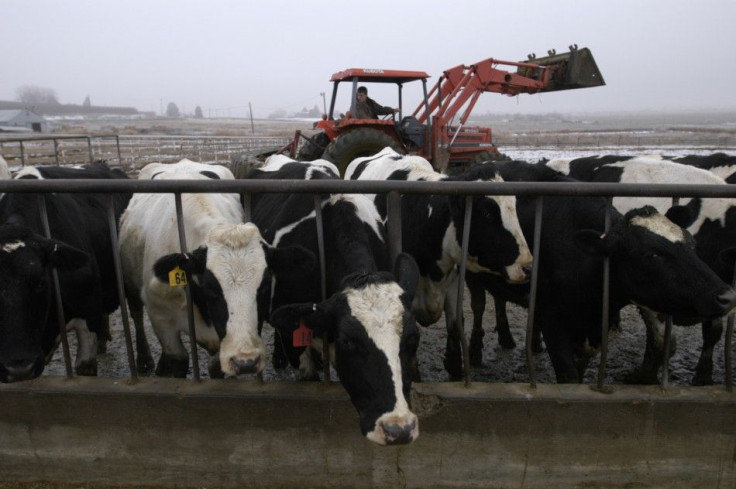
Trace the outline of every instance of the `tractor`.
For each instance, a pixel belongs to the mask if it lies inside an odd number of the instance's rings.
[[[428,73],[412,71],[352,68],[332,75],[333,88],[329,112],[313,125],[318,132],[309,138],[297,130],[293,139],[279,151],[299,160],[308,161],[323,158],[333,162],[342,174],[353,159],[374,154],[388,146],[402,154],[417,154],[429,160],[437,171],[454,173],[471,164],[484,161],[506,159],[493,142],[491,129],[487,127],[471,127],[465,125],[482,92],[493,92],[512,96],[522,93],[534,93],[600,86],[605,84],[589,49],[571,45],[569,52],[558,54],[553,50],[548,51],[548,57],[538,58],[532,54],[524,62],[513,62],[490,58],[471,65],[459,65],[445,71],[431,89],[427,91]],[[397,85],[399,114],[377,119],[354,119],[356,94],[359,83],[391,83]],[[421,81],[424,99],[410,115],[404,115],[402,104],[402,89],[405,83]],[[339,84],[350,82],[352,104],[350,110],[336,118],[335,107]],[[501,70],[498,66],[509,67],[512,71]]]

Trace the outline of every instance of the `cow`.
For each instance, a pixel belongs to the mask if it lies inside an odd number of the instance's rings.
[[[414,441],[419,434],[418,419],[409,406],[411,381],[417,379],[416,353],[420,334],[410,308],[418,277],[415,261],[410,256],[400,253],[392,269],[387,248],[385,230],[374,204],[363,195],[334,194],[320,196],[324,234],[326,283],[322,283],[319,269],[304,279],[290,276],[273,278],[268,321],[276,332],[274,367],[285,367],[284,354],[291,366],[300,369],[301,377],[307,379],[316,377],[307,344],[293,341],[297,326],[312,331],[311,347],[319,354],[329,343],[330,360],[359,415],[360,428],[365,438],[382,445],[402,444]],[[253,193],[252,198],[252,218],[262,231],[264,238],[278,248],[299,243],[315,253],[319,250],[313,195],[298,193]],[[319,163],[285,162],[281,158],[266,161],[266,165],[249,173],[247,178],[254,180],[274,180],[339,179],[335,170]],[[322,284],[327,295],[322,297]]]
[[[251,223],[244,223],[244,212],[237,194],[202,193],[182,195],[182,209],[188,252],[180,253],[174,196],[164,194],[135,194],[121,220],[120,241],[125,288],[136,332],[139,359],[148,355],[143,326],[143,311],[145,307],[162,350],[155,372],[159,376],[185,377],[188,371],[189,359],[180,336],[188,331],[185,292],[179,287],[171,287],[170,274],[180,268],[185,274],[195,309],[194,322],[197,343],[210,353],[209,373],[213,377],[232,377],[245,374],[262,372],[265,365],[263,344],[258,326],[258,293],[268,287],[268,275],[293,274],[297,276],[314,266],[314,255],[300,247],[274,248],[264,243],[257,227]],[[174,164],[149,164],[140,171],[139,178],[159,180],[190,180],[233,179],[232,173],[224,167],[198,163],[186,159]]]
[[[117,221],[131,195],[72,194],[54,193],[45,195],[51,239],[45,239],[37,194],[9,193],[0,198],[0,223],[3,227],[2,267],[3,287],[11,287],[0,295],[0,320],[3,324],[3,353],[0,359],[0,378],[4,381],[23,380],[40,376],[59,342],[59,320],[53,299],[51,273],[53,266],[58,270],[61,289],[61,299],[67,328],[75,330],[78,341],[75,369],[78,375],[97,375],[97,342],[105,341],[108,336],[106,317],[119,306],[119,300],[107,211],[108,199],[112,198],[114,216]],[[16,179],[64,179],[75,178],[94,179],[125,178],[124,174],[109,168],[102,161],[80,168],[42,167],[26,167],[16,175]],[[28,263],[27,271],[19,266]]]
[[[736,233],[735,199],[721,198],[709,198],[681,199],[681,205],[673,206],[672,199],[644,197],[614,197],[613,206],[621,212],[645,205],[651,205],[685,227],[695,240],[697,255],[713,269],[720,278],[728,283],[733,283],[734,262],[733,258]],[[554,160],[547,162],[547,166],[578,180],[600,182],[643,183],[679,183],[721,185],[727,183],[721,178],[709,171],[665,160],[659,157],[622,157],[614,155],[598,157]],[[652,311],[644,311],[643,316],[648,326],[647,348],[642,366],[629,380],[645,383],[656,383],[658,370],[664,356],[661,348],[663,342],[654,338],[661,329],[661,320]],[[712,384],[712,352],[722,333],[722,320],[716,319],[702,323],[703,345],[692,383],[696,385]],[[675,324],[691,324],[682,318],[674,318]]]
[[[407,194],[402,197],[402,248],[416,259],[420,272],[420,280],[412,309],[420,324],[428,326],[438,321],[444,310],[448,332],[444,366],[452,378],[458,378],[463,374],[459,342],[459,330],[455,320],[457,312],[456,295],[458,275],[457,268],[462,258],[461,238],[464,225],[465,196]],[[515,213],[515,196],[480,196],[473,196],[473,202],[468,246],[467,271],[473,273],[492,273],[511,283],[522,283],[528,281],[533,259]],[[390,148],[386,148],[373,156],[357,158],[347,168],[345,178],[359,180],[444,181],[468,181],[503,182],[494,163],[490,162],[474,166],[462,173],[452,177],[435,172],[427,160],[421,157],[400,155]],[[383,219],[387,218],[387,203],[385,193],[372,196]]]
[[[693,166],[702,169],[707,170],[715,174],[724,179],[726,183],[731,184],[736,183],[736,156],[720,152],[707,155],[664,156],[663,158],[682,164]]]
[[[626,305],[631,303],[653,310],[695,320],[718,317],[736,305],[736,292],[720,279],[692,250],[692,236],[650,206],[631,210],[624,215],[612,209],[610,230],[604,234],[605,199],[596,197],[564,196],[547,196],[544,200],[539,256],[539,278],[534,322],[541,330],[558,382],[581,381],[584,368],[601,343],[601,328],[603,273],[603,257],[609,256],[611,274],[610,283],[609,314],[614,315]],[[499,166],[504,181],[544,182],[571,182],[575,181],[544,166],[518,162],[506,162]],[[529,242],[533,241],[536,202],[534,198],[518,198],[517,205],[519,219]]]

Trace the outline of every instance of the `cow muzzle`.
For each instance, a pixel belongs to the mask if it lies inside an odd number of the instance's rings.
[[[236,356],[230,357],[228,364],[229,368],[227,373],[237,376],[237,375],[259,373],[263,371],[265,363],[264,363],[262,355],[255,355],[253,356]]]
[[[408,444],[414,441],[419,436],[418,423],[418,418],[412,412],[402,416],[389,415],[385,415],[378,419],[374,430],[366,434],[367,439],[381,445],[395,445]]]
[[[36,368],[37,362],[30,360],[12,360],[0,366],[0,380],[4,383],[10,383],[33,379],[39,376],[41,372]]]

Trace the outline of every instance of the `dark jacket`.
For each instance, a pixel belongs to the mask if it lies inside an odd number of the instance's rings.
[[[372,99],[366,96],[366,100],[362,102],[356,100],[355,112],[354,117],[360,119],[377,119],[379,115],[388,115],[393,113],[393,108],[385,106],[381,106]]]

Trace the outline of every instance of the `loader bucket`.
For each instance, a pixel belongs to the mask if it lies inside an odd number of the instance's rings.
[[[545,92],[580,88],[585,88],[606,85],[589,48],[573,49],[568,53],[556,54],[541,58],[531,58],[525,63],[532,63],[551,68],[551,82],[540,91]],[[541,76],[541,71],[519,66],[518,72],[525,76],[532,76],[531,71],[536,71],[538,76]]]

